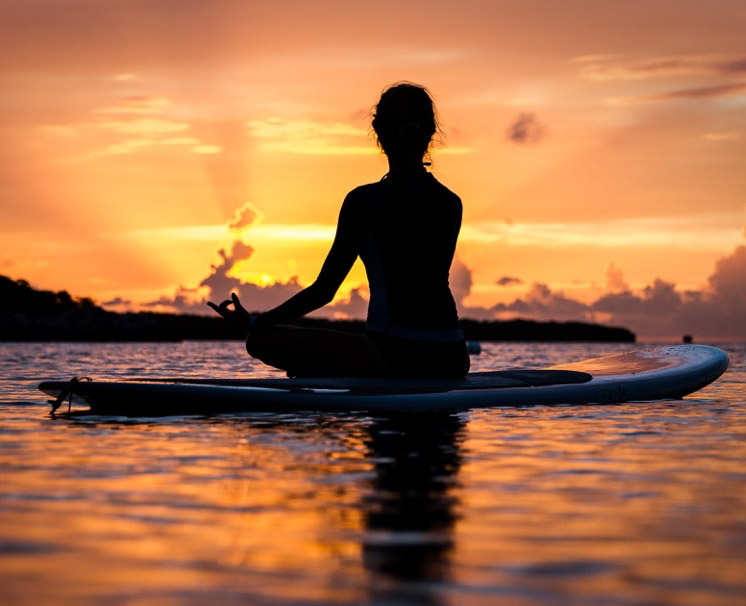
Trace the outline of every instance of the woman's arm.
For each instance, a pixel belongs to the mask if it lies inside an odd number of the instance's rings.
[[[331,302],[339,287],[349,272],[359,253],[361,228],[355,200],[348,195],[343,204],[339,216],[335,238],[331,248],[314,283],[273,309],[253,317],[249,327],[259,327],[281,323],[307,314]],[[234,294],[234,300],[225,302],[219,306],[211,304],[212,308],[223,316],[228,317],[220,310],[232,302],[238,312],[240,304]]]
[[[331,302],[341,284],[349,272],[359,253],[360,241],[360,222],[354,201],[348,196],[342,206],[339,216],[335,238],[318,276],[312,284],[277,307],[257,316],[257,326],[277,324],[305,315]]]

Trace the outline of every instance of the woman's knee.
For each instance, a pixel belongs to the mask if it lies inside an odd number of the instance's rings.
[[[245,343],[246,351],[250,356],[261,359],[265,355],[267,339],[266,340],[265,331],[252,331],[248,336]]]

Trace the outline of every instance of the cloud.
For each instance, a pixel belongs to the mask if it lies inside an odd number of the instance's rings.
[[[218,253],[221,259],[220,265],[211,265],[212,273],[200,282],[200,286],[208,288],[211,292],[219,293],[223,292],[227,293],[242,282],[229,274],[239,261],[249,260],[255,250],[249,245],[239,240],[235,240],[232,246],[231,252],[227,253],[224,249],[220,249]]]
[[[633,295],[629,290],[605,295],[596,301],[593,305],[595,310],[616,314],[639,314],[659,318],[663,318],[675,312],[682,301],[681,295],[675,289],[675,284],[657,278],[652,285],[646,286],[643,290],[641,295]]]
[[[243,241],[243,237],[250,236],[264,216],[259,209],[247,202],[234,213],[234,217],[228,224],[228,228],[235,237],[229,248],[218,249],[218,263],[211,265],[209,274],[202,279],[197,287],[191,288],[179,286],[173,295],[165,295],[149,302],[144,306],[171,312],[199,314],[210,314],[214,312],[206,305],[207,301],[219,302],[228,298],[231,292],[237,293],[245,307],[251,311],[266,311],[279,305],[304,288],[295,276],[283,282],[266,277],[266,283],[245,282],[236,270],[238,265],[251,259],[255,251],[253,246]],[[351,291],[348,296],[318,311],[315,315],[342,318],[362,318],[366,315],[368,299],[367,290],[362,286]]]
[[[114,298],[103,302],[102,301],[101,305],[106,306],[127,306],[131,305],[132,301],[130,300],[124,299],[118,296]]]
[[[204,144],[200,144],[193,147],[193,152],[198,154],[209,155],[218,154],[222,152],[223,148],[219,146],[215,145]]]
[[[681,322],[682,317],[687,315],[685,297],[675,289],[675,284],[657,278],[653,284],[648,286],[638,295],[629,291],[607,294],[598,299],[592,306],[595,311],[605,314],[611,324],[626,326],[639,335],[650,337],[662,337],[687,333],[697,332],[691,321]],[[702,301],[700,296],[688,296],[689,301]]]
[[[96,109],[96,113],[114,115],[122,114],[129,115],[161,115],[165,113],[165,110],[173,105],[169,99],[159,96],[132,96],[124,98],[114,105]]]
[[[530,112],[521,112],[513,121],[506,130],[506,136],[509,141],[519,144],[536,144],[546,136],[546,129],[538,120],[535,114]]]
[[[702,138],[709,141],[722,142],[732,142],[740,139],[740,135],[735,132],[708,132],[703,135]]]
[[[142,306],[156,308],[160,311],[197,314],[205,314],[203,301],[190,296],[193,290],[180,287],[175,295],[170,297],[165,295],[155,300],[144,303]]]
[[[545,283],[533,283],[525,297],[517,299],[510,303],[499,303],[490,309],[497,318],[512,318],[521,317],[544,321],[584,321],[592,319],[591,309],[585,304],[567,297],[561,292],[554,292]]]
[[[251,136],[261,141],[259,148],[269,151],[311,155],[354,155],[361,154],[368,155],[380,153],[369,141],[366,129],[342,122],[318,122],[307,120],[290,120],[274,117],[263,120],[252,120],[246,125]]]
[[[574,61],[581,64],[581,76],[587,79],[598,81],[627,80],[680,77],[685,76],[738,75],[746,73],[746,57],[739,55],[728,56],[720,55],[677,55],[653,57],[639,60],[620,61],[614,57],[595,56],[587,57],[579,57]]]
[[[236,231],[241,231],[248,228],[261,221],[265,215],[250,203],[246,202],[241,208],[236,211],[234,220],[229,223],[229,229]]]
[[[473,283],[471,271],[456,255],[453,261],[450,269],[449,282],[452,293],[456,302],[459,306],[463,305],[463,301],[469,296]]]
[[[173,296],[163,296],[145,305],[151,307],[157,307],[163,310],[183,313],[206,314],[213,313],[206,305],[207,301],[219,302],[228,298],[231,292],[236,292],[246,308],[252,311],[264,311],[279,305],[302,289],[295,276],[286,282],[276,281],[263,285],[243,281],[231,273],[238,263],[250,259],[254,252],[253,246],[236,239],[232,244],[229,252],[224,249],[218,250],[219,262],[211,267],[211,271],[199,284],[197,288],[179,287]],[[247,206],[237,212],[237,220],[243,219],[247,213]]]
[[[524,283],[520,278],[511,276],[504,276],[499,278],[495,283],[500,286],[505,286],[520,285]]]
[[[121,134],[131,134],[157,136],[190,130],[189,124],[161,118],[136,118],[128,120],[113,120],[101,121],[97,124],[102,128]]]
[[[637,294],[627,290],[602,296],[592,306],[593,310],[606,315],[611,323],[627,326],[639,334],[649,337],[662,337],[687,334],[699,335],[703,338],[746,338],[746,246],[738,246],[731,254],[720,259],[709,279],[709,287],[701,290],[678,292],[673,283],[658,279]]]
[[[666,247],[690,249],[692,241],[698,241],[698,246],[715,251],[722,251],[724,243],[736,245],[741,240],[741,230],[733,224],[740,223],[742,214],[733,212],[707,213],[702,212],[693,215],[679,216],[664,215],[658,216],[614,219],[591,222],[574,221],[558,222],[524,222],[488,221],[463,225],[459,242],[497,243],[518,246],[579,247],[586,246],[606,248],[617,248],[646,246],[655,248]]]
[[[366,288],[361,286],[351,290],[348,296],[325,307],[317,311],[314,315],[331,317],[337,319],[361,319],[366,317],[367,313],[369,297],[369,293]]]
[[[606,274],[606,287],[609,292],[619,292],[628,290],[630,288],[624,279],[623,273],[613,262],[608,268]]]
[[[746,91],[746,82],[682,89],[650,95],[644,95],[625,97],[618,97],[607,100],[610,105],[632,105],[641,103],[652,102],[686,100],[700,100],[717,99],[730,96],[739,95]]]
[[[156,146],[193,146],[192,150],[196,153],[218,153],[222,150],[216,146],[210,146],[200,145],[198,139],[191,137],[170,137],[168,138],[149,138],[129,139],[118,143],[110,144],[100,151],[92,154],[92,157],[98,156],[132,154],[139,150],[150,148]]]
[[[321,137],[348,136],[366,136],[366,130],[342,122],[324,123],[305,120],[288,120],[276,117],[264,120],[253,120],[247,123],[250,133],[255,137],[265,139],[303,139]]]
[[[470,288],[471,272],[462,264],[456,267],[457,284],[461,284],[462,290],[457,298],[460,317],[480,320],[521,318],[542,321],[586,321],[626,327],[644,338],[669,338],[691,333],[700,339],[746,339],[746,246],[740,245],[731,253],[718,261],[709,279],[707,288],[679,291],[674,283],[659,278],[639,291],[632,291],[624,279],[622,270],[611,263],[606,274],[606,293],[590,304],[576,300],[542,283],[532,283],[525,294],[508,303],[499,303],[491,307],[468,307],[463,302],[466,284]]]
[[[738,320],[742,331],[746,332],[745,328],[746,320],[746,246],[739,246],[732,254],[719,260],[716,264],[715,271],[709,278],[709,284],[713,292],[713,300],[719,307],[726,317],[732,317]]]
[[[700,87],[672,91],[665,93],[643,97],[640,99],[655,101],[661,100],[682,99],[719,98],[736,94],[746,91],[746,83],[736,83],[734,84],[727,84],[714,86]]]
[[[521,318],[538,320],[575,321],[588,321],[593,319],[593,310],[587,305],[567,297],[561,292],[553,292],[546,284],[535,283],[530,286],[526,295],[509,303],[499,303],[491,307],[469,306],[465,301],[470,293],[473,282],[471,270],[456,257],[451,268],[450,283],[460,317],[476,320],[488,320]],[[524,283],[519,277],[506,276],[496,281],[499,286],[506,286]]]
[[[193,128],[192,124],[168,115],[174,107],[174,103],[166,97],[155,95],[125,96],[111,105],[89,109],[93,116],[90,121],[67,124],[51,124],[38,127],[38,132],[49,137],[85,140],[86,135],[90,140],[109,142],[78,159],[85,160],[105,156],[130,154],[158,146],[189,147],[194,154],[220,154],[223,150],[222,146],[207,142],[192,134]]]

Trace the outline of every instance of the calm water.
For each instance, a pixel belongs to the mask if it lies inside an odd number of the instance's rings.
[[[608,406],[571,406],[487,409],[454,415],[426,414],[374,418],[361,414],[258,414],[150,419],[103,418],[51,419],[36,383],[46,378],[145,376],[225,376],[271,374],[246,358],[239,343],[185,343],[177,344],[0,344],[0,604],[141,606],[281,604],[472,605],[746,605],[746,346],[725,346],[732,358],[731,368],[717,383],[683,400]],[[509,366],[541,366],[628,350],[630,345],[493,344],[472,361],[476,371]]]

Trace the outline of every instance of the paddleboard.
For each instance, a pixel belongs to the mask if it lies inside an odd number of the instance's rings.
[[[554,404],[599,404],[681,398],[713,382],[728,368],[729,356],[719,348],[702,345],[678,345],[640,350],[541,369],[524,369],[471,373],[464,379],[389,378],[373,377],[288,379],[282,378],[232,379],[158,378],[153,379],[48,381],[40,384],[38,389],[58,399],[49,401],[60,411],[68,411],[74,401],[89,405],[88,413],[140,416],[199,414],[244,411],[328,411],[459,410],[482,407]]]

